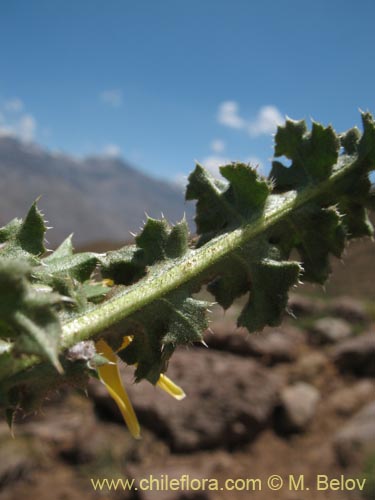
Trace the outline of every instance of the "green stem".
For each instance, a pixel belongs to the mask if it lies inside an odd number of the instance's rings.
[[[267,230],[273,225],[304,205],[332,190],[334,186],[359,166],[354,159],[332,173],[328,179],[320,183],[306,188],[298,192],[292,191],[282,195],[269,195],[263,214],[255,220],[231,232],[222,235],[212,240],[200,248],[190,250],[181,258],[168,261],[159,266],[154,266],[156,270],[142,280],[131,286],[122,289],[109,300],[95,306],[90,310],[63,324],[63,330],[61,350],[65,350],[80,341],[91,338],[149,304],[160,298],[196,277],[211,267],[227,255]],[[0,380],[38,363],[35,358],[25,358],[12,365],[11,373],[2,371],[0,375]]]

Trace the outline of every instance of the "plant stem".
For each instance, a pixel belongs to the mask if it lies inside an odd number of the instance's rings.
[[[355,158],[350,158],[347,162],[334,171],[328,179],[315,185],[309,186],[300,191],[290,191],[284,194],[270,195],[267,200],[264,212],[252,221],[232,231],[214,238],[200,248],[189,250],[182,258],[164,261],[159,265],[153,266],[153,271],[142,280],[129,287],[120,289],[111,299],[95,306],[81,315],[65,322],[62,326],[63,332],[61,344],[61,351],[73,346],[78,342],[91,338],[149,304],[160,298],[196,277],[211,267],[227,255],[267,230],[272,226],[306,204],[330,191],[340,182],[355,169],[360,167]],[[10,370],[2,370],[0,374],[0,380],[11,376],[40,362],[34,357],[27,357],[12,363]]]

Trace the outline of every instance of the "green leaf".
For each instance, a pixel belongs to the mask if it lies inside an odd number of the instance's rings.
[[[206,242],[222,232],[239,226],[262,212],[268,195],[271,188],[267,181],[259,176],[254,168],[242,163],[234,163],[220,167],[220,172],[229,183],[224,183],[216,180],[198,164],[190,176],[186,193],[186,200],[197,200],[196,210],[197,214],[195,220],[197,227],[197,233],[202,236],[199,244]]]
[[[296,212],[290,221],[290,235],[294,231],[294,238],[293,245],[299,252],[302,259],[303,275],[304,280],[322,284],[326,281],[331,271],[329,259],[330,253],[339,258],[344,250],[346,233],[339,213],[335,208],[323,209],[313,205],[302,211]]]
[[[289,288],[297,283],[302,267],[296,262],[290,262],[283,260],[279,249],[275,246],[262,239],[249,244],[240,251],[236,252],[232,257],[228,257],[218,265],[217,276],[213,281],[208,284],[208,289],[214,296],[216,300],[222,307],[227,308],[232,304],[234,300],[249,291],[249,298],[238,319],[238,326],[244,326],[251,332],[258,331],[267,325],[274,326],[280,322],[287,303],[288,293]]]
[[[177,346],[201,341],[203,332],[207,327],[206,311],[208,304],[192,297],[204,284],[225,309],[238,297],[247,293],[247,301],[237,321],[251,331],[279,323],[287,303],[287,293],[302,273],[304,278],[322,284],[330,273],[330,256],[340,256],[348,239],[372,234],[373,230],[367,215],[367,208],[374,208],[374,194],[368,174],[375,168],[375,125],[370,113],[363,115],[364,132],[361,137],[355,128],[337,136],[332,128],[313,123],[309,132],[304,122],[287,121],[285,126],[279,128],[275,138],[275,155],[288,157],[292,165],[284,166],[282,160],[274,162],[270,180],[263,179],[249,165],[234,163],[221,167],[222,180],[215,179],[198,164],[190,176],[186,197],[197,202],[197,238],[188,245],[188,233],[185,220],[171,227],[166,220],[148,219],[135,245],[104,254],[74,253],[70,236],[54,253],[42,258],[45,225],[35,203],[24,221],[16,219],[0,230],[0,407],[34,409],[44,394],[65,382],[82,384],[93,366],[86,359],[73,360],[68,357],[71,346],[103,334],[113,348],[119,348],[124,335],[133,337],[133,342],[119,353],[125,362],[136,365],[136,379],[146,378],[154,384],[167,367],[168,361]],[[107,287],[99,282],[103,278],[113,279],[115,286]],[[298,251],[301,257],[301,263],[287,260]],[[64,368],[64,375],[59,375],[53,367],[60,368],[60,362]]]
[[[39,261],[35,258],[40,256],[45,252],[44,241],[44,236],[47,229],[42,215],[37,206],[36,202],[33,203],[24,221],[17,219],[12,220],[8,225],[0,229],[0,243],[4,244],[1,249],[0,254],[1,257],[22,258],[34,264]]]
[[[48,256],[43,259],[44,264],[50,264],[63,259],[63,260],[69,258],[74,255],[73,254],[73,250],[74,250],[72,241],[72,237],[73,235],[71,234],[61,243],[59,247],[55,250]]]
[[[368,111],[367,113],[362,113],[362,120],[364,132],[359,143],[358,150],[359,161],[371,165],[371,169],[374,170],[375,166],[375,123],[373,117]]]
[[[250,332],[262,330],[265,325],[275,326],[279,324],[287,304],[289,288],[297,283],[301,270],[300,264],[293,262],[281,262],[270,259],[265,259],[257,263],[251,265],[252,284],[249,301],[239,316],[238,323],[239,326],[245,326]]]
[[[100,258],[101,266],[101,273],[103,277],[111,279],[117,284],[129,285],[136,282],[145,275],[147,271],[147,267],[164,260],[179,258],[185,254],[188,248],[188,227],[185,219],[173,226],[168,223],[166,219],[158,220],[148,217],[145,225],[141,232],[135,239],[136,245],[109,252],[104,258]]]
[[[275,157],[285,156],[290,159],[293,159],[299,156],[301,147],[307,132],[306,122],[303,120],[298,121],[287,119],[284,126],[279,126],[275,138]]]
[[[62,370],[58,359],[59,343],[61,332],[60,322],[54,307],[61,302],[61,298],[57,293],[52,293],[48,290],[35,290],[30,282],[30,267],[26,262],[7,259],[6,261],[0,260],[0,316],[4,327],[0,331],[0,335],[5,335],[5,339],[13,339],[12,352],[16,354],[35,354],[52,363],[58,371]]]
[[[292,189],[300,188],[306,185],[310,182],[316,182],[321,181],[329,177],[335,164],[338,159],[340,141],[331,126],[325,128],[320,124],[313,122],[312,129],[309,133],[304,121],[298,121],[287,120],[286,126],[279,126],[275,137],[275,157],[284,156],[293,161],[290,167],[286,167],[279,162],[274,162],[270,175],[275,184],[275,189],[277,192]]]
[[[34,255],[40,255],[45,252],[44,239],[45,233],[47,229],[41,212],[37,207],[36,202],[34,202],[20,228],[17,238],[22,249]]]
[[[186,345],[202,341],[204,331],[208,328],[207,309],[210,303],[190,298],[186,291],[178,291],[156,302],[143,310],[141,315],[134,315],[125,329],[128,334],[134,335],[134,339],[128,347],[118,353],[121,359],[129,364],[137,364],[135,375],[137,381],[146,377],[153,385],[158,381],[160,374],[166,370],[168,360],[178,345]]]
[[[168,222],[164,219],[158,220],[148,217],[146,223],[141,233],[135,239],[137,245],[142,251],[142,256],[146,265],[151,265],[157,261],[162,260],[167,256],[165,252],[168,239],[169,227]]]
[[[104,257],[100,257],[100,264],[101,274],[103,278],[113,280],[115,284],[129,285],[137,281],[146,274],[146,270],[141,253],[134,244],[132,245],[121,248],[121,249],[108,252]]]
[[[250,280],[249,271],[247,263],[243,258],[240,252],[235,252],[232,256],[224,259],[221,264],[216,277],[208,283],[207,288],[210,293],[214,296],[216,301],[225,309],[228,309],[232,304],[235,299],[245,294],[250,288]]]
[[[361,135],[359,130],[357,127],[353,127],[353,128],[349,130],[345,133],[340,135],[340,141],[342,146],[347,154],[350,155],[357,153],[358,149],[358,145]]]

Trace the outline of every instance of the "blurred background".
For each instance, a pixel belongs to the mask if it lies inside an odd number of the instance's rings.
[[[147,214],[177,222],[185,213],[194,232],[194,206],[183,201],[187,176],[197,160],[217,176],[218,166],[234,160],[253,164],[264,176],[270,172],[274,132],[286,117],[319,121],[341,132],[356,125],[361,129],[359,109],[375,112],[373,51],[375,6],[372,0],[331,2],[218,0],[193,1],[64,0],[1,1],[0,6],[0,226],[15,217],[23,217],[36,197],[52,227],[46,235],[51,249],[73,231],[76,249],[107,250],[129,242]],[[287,317],[281,327],[250,336],[235,326],[236,304],[225,314],[218,308],[213,311],[213,334],[207,333],[207,349],[197,347],[175,353],[168,374],[185,389],[188,398],[178,403],[146,383],[133,385],[131,368],[121,367],[142,426],[143,439],[137,443],[129,435],[114,404],[101,386],[93,383],[86,395],[70,390],[51,396],[40,413],[18,420],[13,441],[5,422],[0,421],[0,499],[22,498],[61,499],[95,498],[176,499],[277,498],[282,500],[375,498],[375,276],[373,243],[365,239],[349,246],[343,261],[333,261],[334,274],[325,289],[303,286],[291,297],[289,307],[296,318]],[[307,485],[319,474],[367,479],[365,492],[304,491],[214,492],[94,492],[89,478],[145,477],[149,474],[217,478],[283,476],[304,474]]]

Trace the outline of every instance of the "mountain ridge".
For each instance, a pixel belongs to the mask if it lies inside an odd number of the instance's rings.
[[[161,211],[171,223],[181,219],[186,211],[189,215],[193,212],[191,206],[184,204],[183,195],[176,186],[149,176],[129,164],[124,159],[99,156],[94,156],[78,159],[63,153],[52,153],[33,143],[25,143],[14,137],[4,136],[0,138],[0,226],[4,225],[15,217],[24,217],[32,202],[40,196],[38,204],[54,227],[46,234],[50,244],[54,247],[73,231],[75,245],[87,244],[92,241],[105,240],[124,242],[130,239],[129,231],[137,231],[145,216],[145,212],[152,217],[160,217]]]

